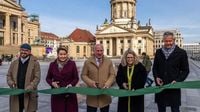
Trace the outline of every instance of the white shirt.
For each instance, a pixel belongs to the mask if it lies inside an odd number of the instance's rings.
[[[23,64],[29,59],[29,56],[25,58],[20,58],[20,59]]]

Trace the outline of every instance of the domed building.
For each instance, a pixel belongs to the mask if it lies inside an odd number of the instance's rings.
[[[104,54],[111,57],[120,57],[124,52],[126,50],[130,48],[135,51],[140,56],[142,52],[146,52],[148,55],[153,56],[153,49],[154,35],[150,20],[148,22],[145,26],[140,25],[140,21],[136,21],[136,0],[112,0],[110,1],[111,11],[111,22],[109,23],[107,19],[104,22],[100,27],[97,27],[96,32],[96,43],[98,43],[103,44],[104,48]]]

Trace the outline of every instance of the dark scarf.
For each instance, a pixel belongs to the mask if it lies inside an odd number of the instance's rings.
[[[166,59],[168,59],[168,58],[170,55],[174,50],[176,46],[175,43],[171,48],[167,48],[163,47],[162,50],[163,54],[164,54]]]

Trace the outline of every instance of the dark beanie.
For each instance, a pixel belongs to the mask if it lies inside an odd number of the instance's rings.
[[[31,50],[31,46],[29,44],[25,43],[21,45],[20,48]]]

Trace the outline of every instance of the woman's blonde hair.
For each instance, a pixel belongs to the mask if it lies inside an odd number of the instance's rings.
[[[129,48],[129,49],[125,51],[121,60],[121,65],[123,66],[127,66],[127,56],[128,54],[132,54],[134,58],[134,63],[133,61],[134,65],[138,64],[139,60],[138,56],[136,54],[133,50]]]

